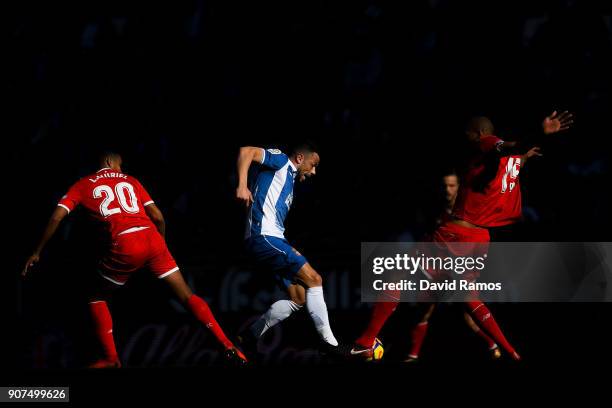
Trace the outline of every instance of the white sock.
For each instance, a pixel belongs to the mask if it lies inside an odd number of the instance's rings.
[[[270,308],[251,326],[250,330],[256,338],[260,338],[268,329],[279,323],[287,318],[294,312],[300,310],[302,306],[290,300],[279,300],[270,306]]]
[[[306,307],[315,325],[316,329],[323,340],[333,346],[337,346],[338,342],[334,336],[330,327],[328,313],[323,294],[323,288],[320,286],[306,289]]]

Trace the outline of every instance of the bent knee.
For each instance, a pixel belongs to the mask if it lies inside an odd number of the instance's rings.
[[[313,270],[308,276],[307,278],[307,282],[304,283],[306,283],[308,287],[313,287],[322,286],[323,282],[322,276]]]
[[[313,287],[322,286],[323,281],[321,276],[307,263],[302,268],[296,275],[297,279],[303,283],[307,287]]]

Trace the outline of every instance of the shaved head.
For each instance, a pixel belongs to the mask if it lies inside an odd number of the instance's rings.
[[[489,118],[482,116],[478,116],[470,119],[466,127],[466,131],[470,131],[482,134],[493,134],[494,130],[494,126]]]
[[[494,127],[490,119],[484,116],[476,116],[469,120],[466,126],[465,132],[468,137],[469,141],[475,141],[479,140],[481,136],[486,135],[490,135],[494,133]]]

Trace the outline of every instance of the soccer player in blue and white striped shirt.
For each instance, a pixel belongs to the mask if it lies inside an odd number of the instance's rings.
[[[322,340],[327,346],[337,347],[338,343],[331,330],[326,303],[323,295],[322,278],[301,254],[290,245],[284,236],[284,222],[292,203],[294,183],[315,175],[320,158],[316,148],[307,142],[297,146],[287,155],[276,149],[266,149],[255,147],[241,147],[237,163],[239,182],[235,196],[247,206],[248,212],[245,239],[247,253],[258,265],[267,269],[282,282],[288,293],[289,299],[276,301],[251,327],[250,332],[257,340],[271,327],[277,324],[305,305]],[[249,190],[248,181],[248,172],[253,161],[261,165],[255,181]]]

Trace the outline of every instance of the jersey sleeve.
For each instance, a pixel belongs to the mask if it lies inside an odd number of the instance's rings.
[[[266,167],[277,170],[283,167],[289,160],[288,156],[283,153],[277,149],[263,149],[263,159],[261,164]]]
[[[496,151],[497,152],[501,152],[502,147],[505,142],[501,139],[492,135],[481,138],[479,142],[479,147],[482,153],[488,153]]]
[[[155,203],[147,191],[137,179],[133,178],[132,179],[133,183],[136,190],[137,197],[140,202],[141,202],[143,206],[147,206]]]
[[[68,191],[60,200],[57,205],[58,206],[63,208],[70,212],[76,208],[82,201],[83,197],[82,196],[82,186],[80,181],[70,187]]]

